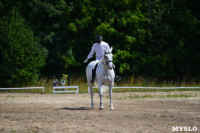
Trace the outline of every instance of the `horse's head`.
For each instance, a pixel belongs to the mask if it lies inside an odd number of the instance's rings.
[[[105,50],[104,48],[104,59],[106,64],[111,71],[113,68],[113,62],[112,64],[113,60],[112,49],[113,51],[113,49],[112,46],[110,50]]]

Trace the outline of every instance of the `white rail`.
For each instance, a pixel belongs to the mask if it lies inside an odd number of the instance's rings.
[[[79,86],[53,86],[53,94],[60,93],[74,93],[78,94],[79,92]],[[67,90],[62,91],[56,91],[56,89],[65,89]],[[76,88],[76,90],[68,90],[67,89],[71,89],[72,88]]]
[[[200,89],[200,87],[112,87],[115,88],[129,88],[142,89]]]
[[[44,94],[44,87],[23,87],[21,88],[0,88],[0,90],[18,90],[31,89],[42,89],[42,90]]]

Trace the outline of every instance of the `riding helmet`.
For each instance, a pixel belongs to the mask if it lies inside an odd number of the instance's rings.
[[[100,35],[96,35],[95,38],[95,43],[98,43],[102,41],[102,36]]]

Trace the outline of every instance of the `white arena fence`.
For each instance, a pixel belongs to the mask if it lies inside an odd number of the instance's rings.
[[[74,93],[78,94],[79,92],[79,86],[53,86],[53,94],[60,93]],[[64,91],[56,91],[56,89],[66,89]],[[67,89],[71,89],[74,88],[77,90],[67,90]]]
[[[79,92],[79,86],[54,86],[53,89],[53,94],[60,93],[74,93],[78,94]],[[200,89],[200,87],[113,87],[113,89],[136,89],[137,92],[138,90],[139,89]],[[0,88],[0,90],[17,90],[32,89],[42,89],[42,90],[44,94],[44,87],[24,87],[22,88]],[[63,91],[56,91],[56,89],[66,89]],[[69,89],[73,89],[73,88],[77,90],[66,90]],[[90,92],[89,88],[88,87],[88,92]],[[97,88],[99,87],[95,87],[95,86],[92,88]],[[107,87],[106,87],[107,89],[109,88]]]
[[[23,87],[21,88],[0,88],[0,90],[18,90],[31,89],[42,89],[42,90],[44,94],[44,87]]]
[[[137,92],[138,90],[139,89],[200,89],[200,87],[113,87],[113,89],[136,89]],[[90,92],[89,87],[88,88],[88,92]],[[92,87],[95,88],[99,88],[97,87]],[[106,87],[107,89],[109,88],[107,87]]]

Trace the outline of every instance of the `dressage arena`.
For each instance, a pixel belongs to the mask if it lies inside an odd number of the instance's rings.
[[[5,133],[39,133],[43,132],[48,133],[76,132],[85,133],[101,133],[103,132],[120,133],[134,132],[139,133],[153,133],[151,132],[166,133],[173,132],[171,128],[178,126],[183,127],[188,130],[195,130],[195,132],[200,132],[200,91],[187,91],[182,92],[137,92],[117,93],[113,93],[113,102],[115,110],[110,110],[108,92],[103,95],[104,110],[99,110],[99,97],[98,93],[94,93],[94,99],[95,109],[90,111],[90,94],[87,93],[83,94],[55,94],[57,95],[47,94],[21,93],[0,93],[0,132]]]

